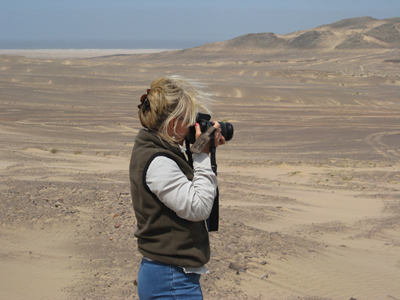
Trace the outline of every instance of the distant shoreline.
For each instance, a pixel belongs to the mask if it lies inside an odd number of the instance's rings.
[[[123,54],[125,55],[134,54],[155,53],[167,51],[172,51],[175,49],[0,49],[0,55],[10,55],[23,56],[28,58],[39,59],[74,59],[96,57],[102,56]]]

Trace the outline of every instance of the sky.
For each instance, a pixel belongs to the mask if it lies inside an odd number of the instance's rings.
[[[227,40],[250,33],[272,32],[278,34],[285,34],[295,31],[307,29],[353,17],[369,16],[379,19],[400,17],[400,0],[0,0],[0,49],[131,49],[180,49],[198,46],[208,43]]]

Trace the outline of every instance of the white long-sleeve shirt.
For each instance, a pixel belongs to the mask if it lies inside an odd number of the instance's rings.
[[[156,157],[149,165],[146,175],[146,182],[149,188],[157,197],[160,201],[164,203],[167,207],[176,212],[179,217],[191,221],[199,221],[206,220],[209,216],[211,212],[214,200],[216,196],[217,182],[217,178],[212,170],[210,158],[205,152],[198,154],[193,154],[193,158],[194,176],[192,181],[189,181],[185,175],[180,169],[176,162],[169,158],[162,156]]]

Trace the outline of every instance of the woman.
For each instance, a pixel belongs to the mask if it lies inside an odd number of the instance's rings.
[[[200,92],[185,80],[173,77],[162,77],[153,81],[149,90],[142,96],[139,108],[139,118],[144,129],[140,130],[135,140],[130,163],[130,174],[131,192],[138,228],[135,234],[138,244],[138,250],[143,256],[138,276],[138,291],[140,299],[203,299],[199,281],[200,275],[208,272],[205,266],[210,257],[210,246],[205,221],[210,214],[216,194],[217,179],[211,168],[208,144],[201,154],[193,154],[193,167],[188,163],[182,146],[191,126],[195,125],[197,139],[202,133],[196,121],[197,112],[201,109],[209,112],[205,105],[208,98],[206,94]],[[215,146],[226,143],[218,122],[214,122],[215,131]]]

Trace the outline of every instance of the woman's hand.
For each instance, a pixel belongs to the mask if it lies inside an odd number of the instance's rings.
[[[219,122],[213,121],[213,125],[216,129],[216,131],[214,133],[215,139],[214,137],[215,147],[217,147],[226,143],[225,139],[221,133],[221,130]],[[201,126],[197,123],[195,124],[196,134],[196,141],[198,138],[202,133],[200,127]],[[202,151],[203,152],[209,154],[210,150],[210,141],[204,148]]]

